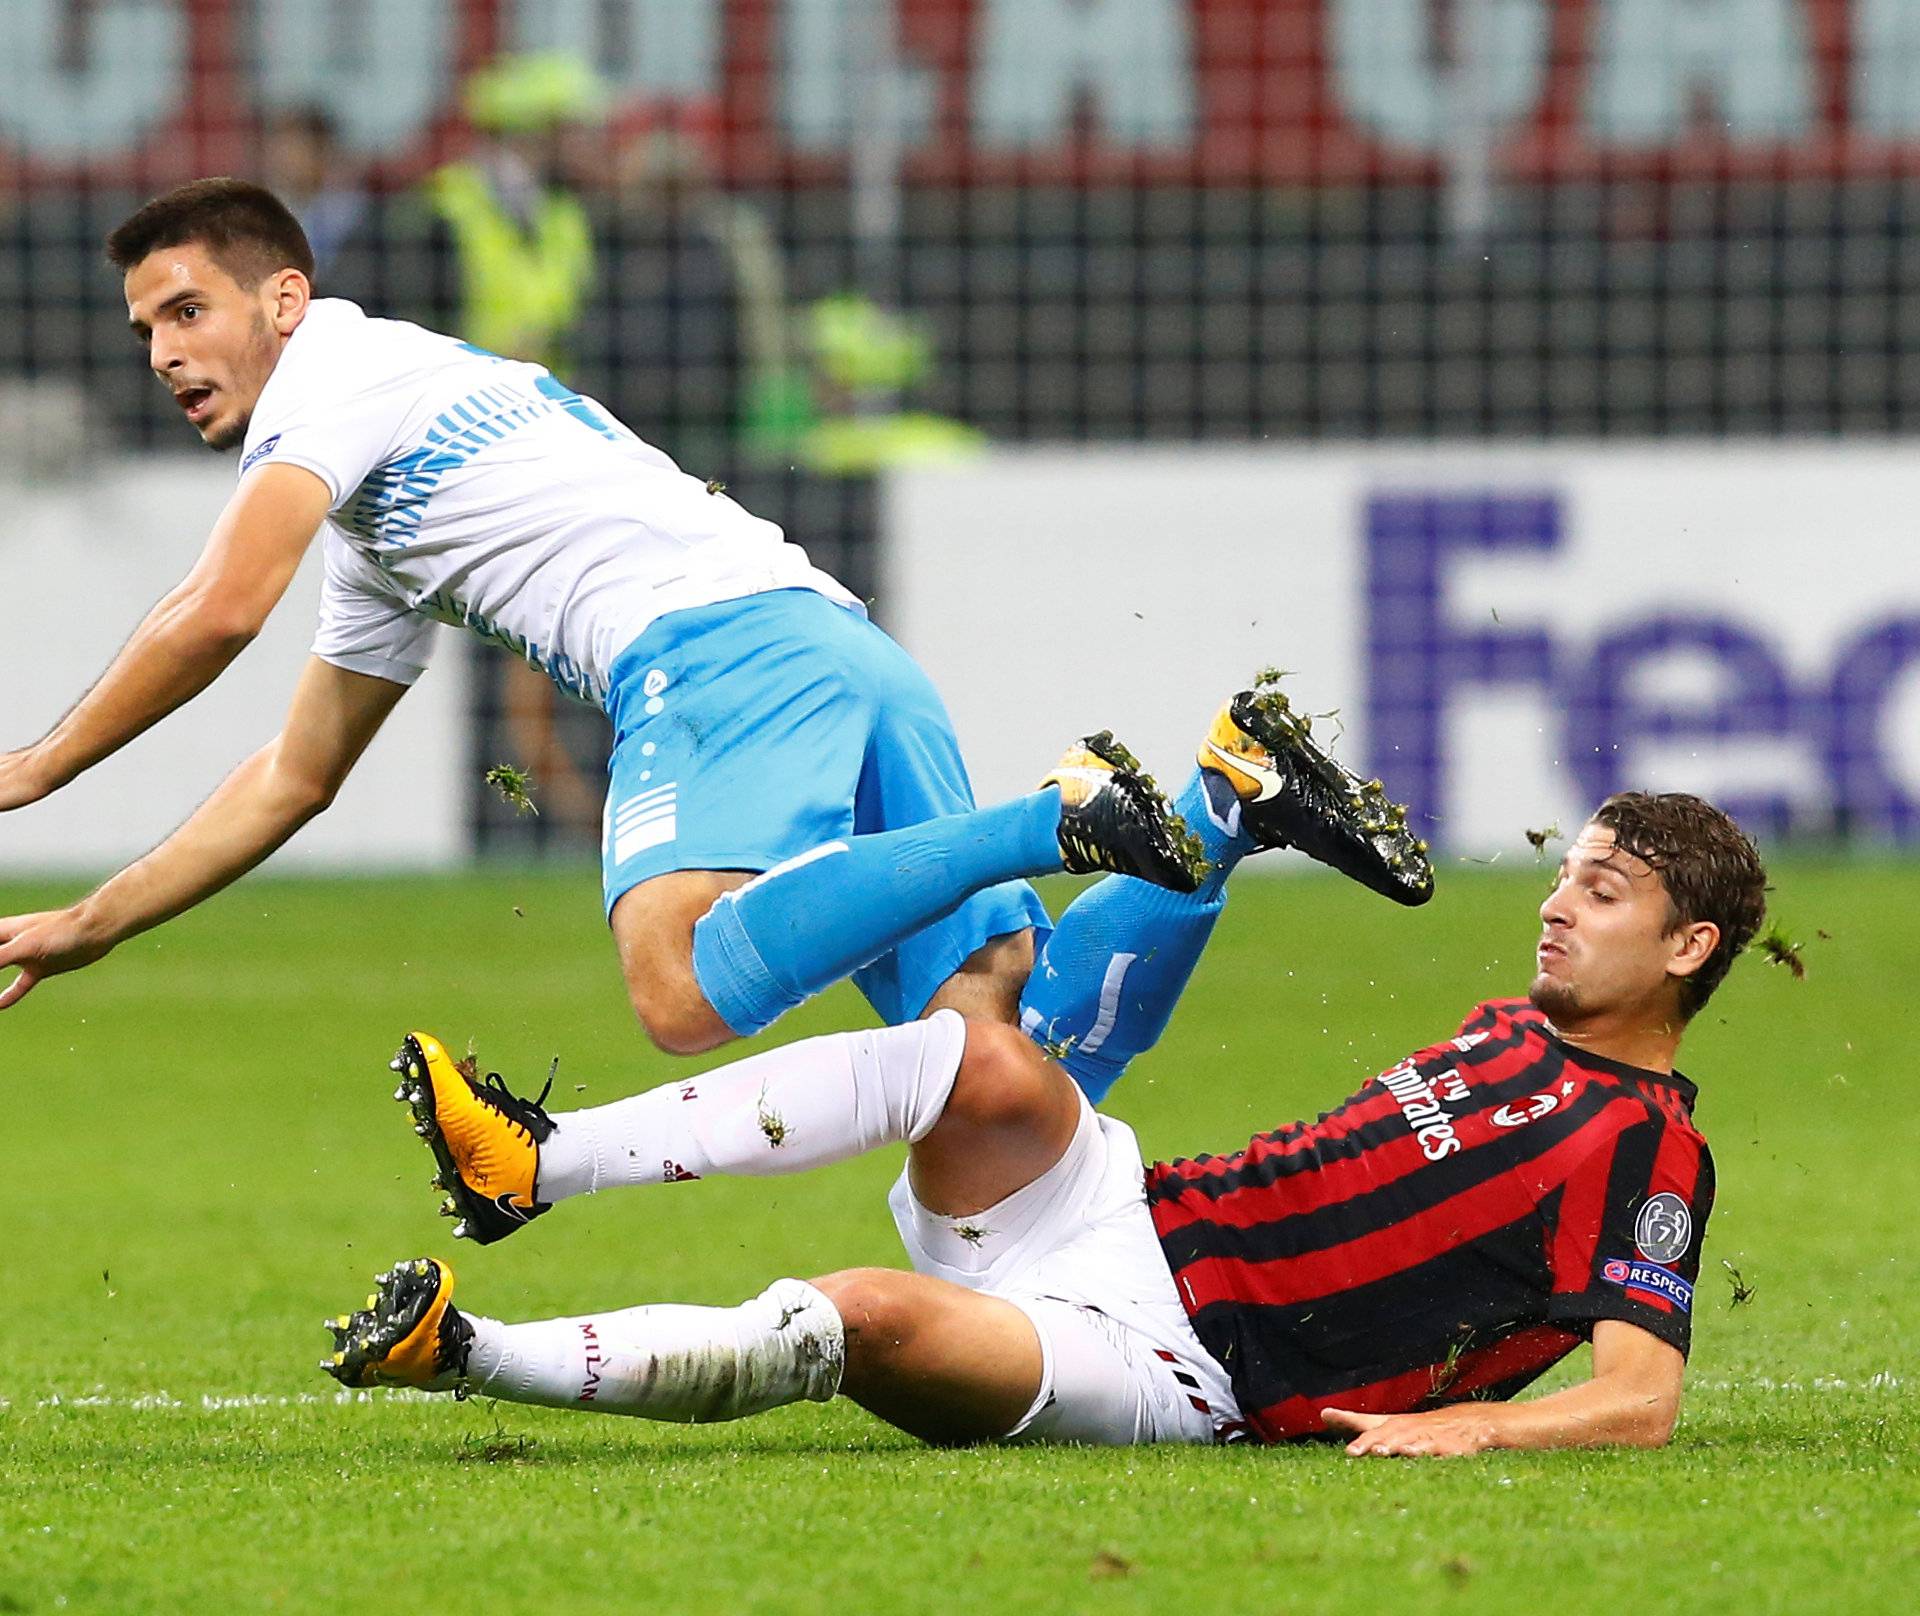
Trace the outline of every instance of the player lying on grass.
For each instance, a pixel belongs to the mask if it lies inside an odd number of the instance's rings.
[[[849,973],[887,1023],[947,1008],[1042,1029],[1065,1026],[1049,985],[1102,962],[1128,976],[1125,1008],[1087,1058],[1089,1080],[1155,1035],[1220,906],[1178,818],[1114,746],[1089,742],[1042,791],[976,811],[947,715],[925,675],[801,549],[534,364],[504,360],[447,337],[312,295],[313,256],[295,220],[270,192],[235,180],[204,180],[149,202],[109,237],[134,332],[189,422],[214,449],[243,448],[237,488],[192,573],[154,609],[94,687],[40,742],[0,756],[0,811],[44,799],[203,690],[258,632],[324,527],[320,628],[283,728],[159,848],[68,909],[0,919],[0,1009],[197,903],[252,868],[329,804],[390,711],[426,667],[437,623],[456,623],[512,650],[609,715],[615,730],[603,843],[604,903],[634,1010],[657,1045],[690,1054],[757,1030]],[[1310,770],[1299,785],[1308,832],[1330,825],[1336,861],[1407,904],[1430,895],[1431,867],[1376,783]],[[1054,933],[1027,989],[1047,915],[1022,877],[1066,868],[1145,877],[1104,886]],[[1282,842],[1280,829],[1245,835],[1230,821],[1201,833],[1232,856]],[[1207,784],[1196,771],[1179,803],[1188,818],[1208,814]],[[1297,788],[1269,771],[1250,788],[1262,802]],[[1229,749],[1254,741],[1227,717],[1220,738]],[[1127,967],[1108,946],[1115,933],[1137,941]]]
[[[1574,842],[1545,901],[1529,998],[1479,1005],[1453,1037],[1412,1054],[1315,1122],[1286,1125],[1229,1154],[1144,1166],[1133,1135],[1011,1029],[946,1013],[914,1025],[801,1042],[610,1106],[556,1116],[456,1070],[436,1042],[415,1034],[394,1064],[446,1173],[481,1191],[513,1180],[547,1203],[611,1187],[804,1170],[902,1140],[911,1152],[890,1204],[914,1272],[866,1269],[778,1282],[738,1308],[651,1307],[510,1325],[455,1307],[451,1270],[423,1257],[383,1274],[365,1310],[337,1320],[330,1372],[349,1385],[391,1383],[679,1421],[716,1421],[843,1394],[907,1432],[938,1443],[1010,1439],[1124,1443],[1345,1435],[1354,1454],[1461,1454],[1489,1448],[1664,1444],[1678,1417],[1692,1293],[1714,1189],[1710,1157],[1691,1116],[1695,1088],[1673,1068],[1682,1032],[1760,925],[1766,876],[1751,844],[1721,812],[1692,796],[1624,794],[1604,802]],[[1506,1401],[1586,1338],[1593,1344],[1589,1379],[1523,1404]]]

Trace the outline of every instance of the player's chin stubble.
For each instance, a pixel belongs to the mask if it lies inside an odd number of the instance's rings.
[[[245,412],[232,421],[203,435],[203,441],[212,449],[218,452],[225,452],[237,448],[244,442],[251,420],[251,412]]]
[[[1535,977],[1528,990],[1529,1002],[1552,1021],[1562,1024],[1577,1019],[1581,1008],[1578,993],[1571,984],[1558,981],[1543,972]]]

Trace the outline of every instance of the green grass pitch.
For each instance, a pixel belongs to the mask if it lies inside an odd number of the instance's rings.
[[[1912,970],[1920,865],[1799,862],[1777,870],[1776,912],[1805,949],[1806,981],[1749,959],[1703,1016],[1685,1052],[1721,1177],[1698,1298],[1690,1392],[1676,1443],[1661,1454],[1498,1455],[1448,1464],[1349,1461],[1337,1450],[929,1452],[847,1406],[786,1410],[753,1424],[692,1429],[489,1405],[340,1394],[318,1371],[322,1316],[359,1299],[374,1268],[421,1251],[454,1255],[467,1301],[506,1318],[589,1311],[656,1299],[734,1303],[777,1275],[900,1260],[882,1199],[896,1155],[800,1179],[651,1188],[567,1206],[502,1247],[453,1248],[384,1064],[403,1030],[424,1024],[534,1084],[558,1050],[557,1105],[605,1102],[692,1069],[649,1051],[629,1019],[588,870],[407,881],[251,882],[0,1018],[8,1213],[0,1285],[0,1612],[512,1611],[1133,1611],[1216,1607],[1279,1612],[1658,1610],[1769,1612],[1909,1610],[1920,1566],[1920,1277],[1912,1237],[1920,1196]],[[1170,1036],[1113,1096],[1152,1155],[1234,1146],[1254,1130],[1321,1109],[1408,1049],[1449,1032],[1472,1001],[1525,983],[1543,876],[1522,848],[1517,870],[1452,867],[1432,907],[1408,914],[1333,879],[1244,880]],[[844,988],[781,1026],[783,1038],[854,1023],[864,1011]],[[0,913],[71,895],[46,886],[0,889]],[[1726,1260],[1752,1290],[1738,1305]]]

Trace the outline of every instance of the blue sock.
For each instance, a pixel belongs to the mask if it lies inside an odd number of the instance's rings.
[[[1224,903],[1226,876],[1255,845],[1240,833],[1238,804],[1224,784],[1215,785],[1227,807],[1216,817],[1206,785],[1217,778],[1197,769],[1175,804],[1215,865],[1207,881],[1194,894],[1177,894],[1138,880],[1110,876],[1081,894],[1065,911],[1037,961],[1022,1000],[1021,1025],[1037,1043],[1055,1055],[1095,1105],[1102,1100],[1134,1057],[1158,1041],[1201,955]]]
[[[755,1034],[810,997],[884,954],[900,940],[952,910],[978,890],[1012,879],[1060,870],[1060,793],[1051,788],[992,808],[935,819],[906,829],[851,837],[814,848],[723,896],[693,927],[693,964],[696,980],[713,1009],[736,1035]]]

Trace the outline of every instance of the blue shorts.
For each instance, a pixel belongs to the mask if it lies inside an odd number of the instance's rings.
[[[655,621],[614,663],[608,707],[615,732],[602,834],[605,908],[648,878],[680,870],[763,871],[824,843],[972,810],[975,805],[949,717],[929,679],[902,649],[862,615],[810,590],[789,589],[673,612]],[[1029,884],[1012,882],[981,891],[853,976],[872,1007],[890,1025],[914,1019],[952,973],[987,940],[1031,927],[1045,933],[1052,924]]]

